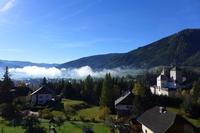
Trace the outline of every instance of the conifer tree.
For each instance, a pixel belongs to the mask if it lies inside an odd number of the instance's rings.
[[[43,86],[46,86],[47,85],[47,81],[46,77],[44,77],[42,83]]]
[[[0,101],[5,102],[9,102],[11,99],[11,95],[10,91],[14,86],[14,84],[10,77],[8,69],[8,67],[6,67],[5,74],[4,72],[3,79],[0,90]]]
[[[200,96],[200,85],[199,87],[200,83],[200,80],[196,81],[193,83],[192,94],[194,101],[197,102],[197,101]]]
[[[104,107],[106,106],[110,108],[111,109],[113,108],[114,104],[113,99],[112,88],[113,88],[111,75],[110,74],[106,74],[105,78],[103,82],[103,85],[101,93],[100,102],[100,106]]]
[[[84,83],[84,87],[82,91],[82,95],[85,100],[90,103],[92,102],[92,99],[94,87],[94,83],[93,78],[89,75],[88,75],[85,80]]]

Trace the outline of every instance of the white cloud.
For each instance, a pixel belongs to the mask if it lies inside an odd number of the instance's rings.
[[[0,12],[5,12],[12,8],[13,7],[16,0],[7,0],[0,8]]]
[[[113,69],[105,69],[97,71],[93,70],[92,68],[88,66],[84,66],[79,68],[70,68],[66,69],[66,68],[59,69],[54,67],[50,68],[41,67],[33,66],[25,66],[27,67],[19,68],[10,68],[9,71],[12,77],[13,78],[17,79],[18,78],[41,78],[45,77],[52,78],[65,78],[80,79],[84,78],[89,75],[93,76],[94,77],[104,77],[106,73],[111,73],[112,76],[124,76],[128,74],[134,75],[142,71],[139,70],[115,68]]]
[[[33,66],[25,66],[27,67],[19,68],[10,68],[9,71],[14,78],[37,78],[46,77],[53,78],[60,77],[62,73],[61,72],[60,70],[54,67],[50,68],[41,67]]]

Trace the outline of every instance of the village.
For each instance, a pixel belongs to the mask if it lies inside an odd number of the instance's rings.
[[[48,83],[48,79],[44,78],[39,86],[35,90],[31,90],[30,84],[20,83],[16,87],[9,76],[8,67],[1,82],[2,87],[7,88],[10,92],[2,91],[1,96],[1,117],[2,117],[1,121],[7,121],[13,130],[20,127],[19,133],[25,130],[28,132],[46,132],[55,133],[70,130],[70,128],[79,130],[76,132],[90,133],[94,132],[125,133],[172,133],[176,132],[191,133],[197,132],[198,128],[198,122],[194,126],[193,120],[198,121],[199,114],[198,113],[198,99],[197,95],[197,105],[193,107],[191,107],[190,103],[185,104],[190,101],[182,101],[181,98],[184,97],[188,98],[189,94],[195,98],[194,92],[197,86],[195,86],[196,82],[192,84],[193,83],[188,82],[189,78],[184,75],[181,69],[175,66],[174,67],[162,68],[159,75],[155,74],[154,77],[156,76],[155,81],[156,85],[147,86],[138,79],[120,81],[112,81],[111,76],[109,74],[102,80],[97,80],[93,81],[92,77],[88,76],[83,82],[81,81],[72,82],[66,81],[67,85],[63,80],[57,83]],[[91,89],[93,84],[97,84],[102,82],[101,91],[96,90],[96,93],[85,89]],[[81,96],[74,94],[79,92],[73,89],[74,84],[76,85],[76,89],[81,86],[82,86],[85,92],[80,91]],[[133,88],[122,90],[118,85],[123,83],[122,87],[130,85],[133,85]],[[7,126],[0,127],[2,131],[2,133],[8,133]],[[112,90],[108,90],[111,85],[111,81],[114,85]],[[180,113],[185,110],[188,115],[182,115],[186,113]],[[61,91],[60,87],[64,87],[66,88]],[[181,105],[184,109],[179,109]],[[97,95],[94,97],[91,95]]]
[[[158,0],[0,0],[0,133],[200,133],[200,0],[168,0],[164,1]]]
[[[134,132],[153,133],[173,133],[178,132],[191,133],[195,133],[196,131],[195,127],[183,117],[169,110],[168,109],[166,105],[162,104],[153,107],[145,111],[141,115],[137,116],[131,113],[134,109],[134,104],[133,106],[132,102],[134,98],[134,93],[130,92],[128,92],[115,101],[115,107],[117,111],[117,115],[121,118],[126,117],[128,121],[127,121],[130,126],[132,131]],[[152,86],[150,86],[150,90],[151,94],[161,96],[172,97],[176,97],[177,93],[178,90],[181,89],[191,87],[191,84],[187,82],[187,78],[182,75],[181,69],[175,66],[176,67],[171,67],[171,68],[167,74],[166,71],[163,67],[161,74],[157,77],[156,85]],[[125,127],[124,130],[126,129]]]

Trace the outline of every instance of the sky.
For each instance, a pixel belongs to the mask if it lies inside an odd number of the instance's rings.
[[[186,28],[200,28],[200,0],[126,0],[0,0],[0,59],[7,60],[30,61],[38,63],[62,63],[87,56],[110,53],[120,53],[127,52],[155,41]]]

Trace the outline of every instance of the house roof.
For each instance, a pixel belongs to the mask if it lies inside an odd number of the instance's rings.
[[[174,123],[176,118],[176,114],[173,113],[169,111],[166,111],[161,113],[160,111],[160,107],[156,106],[150,109],[145,112],[137,119],[138,121],[139,122],[153,131],[157,133],[163,133],[169,129],[173,124]]]
[[[159,75],[158,78],[162,80],[167,80],[169,78],[165,75]]]
[[[39,93],[44,94],[51,93],[49,94],[54,94],[54,92],[46,86],[43,86],[31,93],[31,95],[33,95]]]
[[[133,93],[130,91],[129,91],[127,92],[116,100],[115,101],[115,105],[117,105],[118,104],[131,94]]]
[[[180,71],[182,70],[178,67],[177,66],[173,67],[170,71]]]

